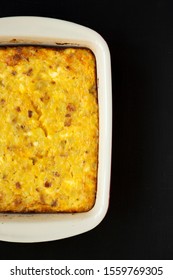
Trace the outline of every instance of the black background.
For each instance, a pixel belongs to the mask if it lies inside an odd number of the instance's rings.
[[[88,1],[69,1],[65,0],[59,1],[27,1],[21,0],[11,1],[1,1],[0,8],[0,17],[19,15],[43,16],[57,18],[75,22],[91,28],[100,33],[107,42],[110,48],[112,64],[113,98],[113,150],[110,205],[108,213],[102,223],[90,232],[63,240],[31,244],[0,242],[0,251],[1,259],[173,259],[173,253],[173,15],[173,4],[169,1],[162,0],[154,1],[140,1],[128,0],[116,1],[112,0]]]

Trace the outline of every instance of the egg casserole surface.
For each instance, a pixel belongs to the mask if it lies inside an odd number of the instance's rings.
[[[81,212],[90,210],[95,203],[97,179],[98,153],[98,109],[96,79],[96,68],[94,55],[90,50],[83,48],[76,48],[70,47],[64,48],[33,46],[0,47],[0,165],[0,212]]]

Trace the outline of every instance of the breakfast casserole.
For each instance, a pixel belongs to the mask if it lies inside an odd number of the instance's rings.
[[[88,48],[29,46],[14,46],[0,47],[0,174],[0,212],[82,212],[90,210],[95,203],[97,184],[98,152],[98,107],[96,77],[96,66],[94,54]]]

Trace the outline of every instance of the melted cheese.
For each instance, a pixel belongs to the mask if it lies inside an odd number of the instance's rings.
[[[95,61],[94,57],[90,50],[77,48],[50,48],[31,46],[12,47],[0,48],[0,175],[0,211],[25,212],[76,212],[87,211],[93,207],[96,193],[98,145],[98,105],[97,101]]]

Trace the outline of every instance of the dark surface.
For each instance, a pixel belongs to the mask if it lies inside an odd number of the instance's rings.
[[[2,259],[129,259],[173,259],[173,137],[173,19],[172,15],[173,7],[172,1],[144,1],[79,1],[47,1],[47,5],[40,1],[16,1],[1,2],[0,16],[25,15],[30,15],[52,17],[75,22],[89,27],[100,33],[105,39],[109,45],[112,59],[113,101],[114,122],[113,135],[113,152],[110,207],[107,216],[99,226],[90,232],[74,237],[62,240],[35,244],[20,244],[0,242],[0,253]]]

